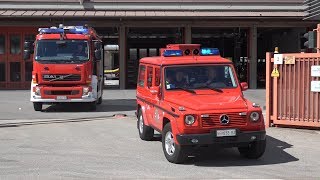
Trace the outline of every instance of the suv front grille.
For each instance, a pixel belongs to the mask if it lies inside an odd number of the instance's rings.
[[[43,76],[43,80],[46,81],[53,81],[51,82],[58,81],[80,81],[81,79],[81,75],[79,74],[44,74]]]
[[[246,117],[247,116],[240,116],[239,114],[240,112],[236,113],[219,113],[209,114],[208,113],[209,117],[201,117],[202,125],[202,127],[217,127],[238,126],[244,126],[247,124]],[[222,124],[220,121],[220,116],[224,114],[227,115],[229,118],[229,123],[227,124]]]

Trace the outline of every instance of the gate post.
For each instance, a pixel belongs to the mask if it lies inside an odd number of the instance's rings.
[[[267,52],[266,55],[266,123],[265,121],[266,127],[270,127],[270,123],[271,109],[272,108],[270,103],[271,103],[272,94],[271,77],[271,64],[272,66],[271,60],[272,54],[271,52]]]
[[[320,24],[318,24],[317,27],[317,53],[320,53]]]

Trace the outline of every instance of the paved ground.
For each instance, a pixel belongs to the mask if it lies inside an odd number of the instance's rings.
[[[187,179],[254,178],[306,179],[318,179],[320,175],[320,135],[318,131],[305,130],[268,128],[268,141],[266,153],[260,160],[248,160],[240,157],[236,149],[216,149],[208,148],[197,151],[200,155],[195,158],[190,158],[185,165],[177,165],[169,163],[164,157],[158,135],[154,141],[148,142],[140,140],[136,127],[136,121],[134,117],[130,116],[123,119],[109,118],[85,120],[77,122],[62,121],[54,123],[41,124],[37,123],[25,125],[21,123],[13,127],[0,127],[0,179],[104,179],[108,178],[119,179],[157,179],[164,178]]]
[[[32,104],[29,100],[30,96],[29,91],[25,90],[13,91],[0,91],[0,123],[13,121],[20,120],[27,120],[25,121],[34,120],[71,119],[75,119],[93,117],[109,117],[113,115],[113,114],[124,113],[128,115],[134,115],[134,111],[136,107],[135,94],[135,90],[114,90],[108,89],[104,91],[104,97],[103,104],[98,107],[96,112],[88,112],[88,109],[84,105],[78,104],[71,104],[67,106],[63,105],[44,105],[44,112],[34,112]],[[254,102],[259,103],[262,107],[265,106],[265,90],[249,90],[244,92],[246,97]]]

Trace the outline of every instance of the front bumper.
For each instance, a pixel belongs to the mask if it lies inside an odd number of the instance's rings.
[[[217,137],[216,134],[216,130],[214,130],[210,133],[206,134],[190,134],[178,135],[176,136],[177,140],[180,145],[218,145],[234,147],[242,145],[245,145],[251,142],[265,140],[266,138],[266,132],[264,131],[259,131],[241,132],[238,130],[236,136],[228,137]],[[252,137],[254,136],[255,138]]]
[[[35,95],[33,94],[30,99],[31,102],[35,102],[50,103],[70,103],[89,102],[93,102],[97,100],[97,99],[93,97],[92,93],[89,93],[89,95],[83,96],[80,98],[71,98],[67,96],[69,98],[65,99],[51,99],[43,98],[40,96]]]

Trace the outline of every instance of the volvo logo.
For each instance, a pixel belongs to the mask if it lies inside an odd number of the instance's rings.
[[[225,125],[229,123],[229,117],[225,114],[224,114],[220,116],[220,120],[221,124]]]

